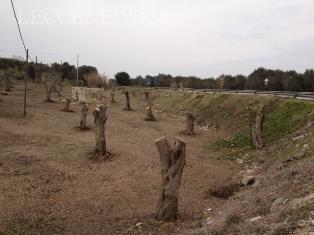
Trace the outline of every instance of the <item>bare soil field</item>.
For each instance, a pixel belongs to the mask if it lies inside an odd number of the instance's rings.
[[[107,146],[112,155],[108,161],[96,162],[88,158],[95,145],[92,114],[93,106],[89,107],[87,123],[91,129],[83,132],[74,128],[79,122],[80,109],[78,104],[71,104],[72,113],[61,112],[65,103],[44,103],[45,93],[43,88],[30,86],[28,98],[28,114],[26,118],[22,117],[23,88],[21,83],[0,103],[0,111],[0,231],[5,234],[53,234],[57,233],[76,234],[115,234],[128,233],[136,223],[151,219],[157,201],[160,183],[160,173],[159,158],[154,141],[161,136],[166,136],[172,141],[185,128],[184,123],[168,115],[158,113],[156,122],[145,122],[145,101],[143,95],[131,96],[131,104],[134,111],[128,112],[122,111],[124,104],[124,95],[117,91],[116,97],[117,103],[109,106],[109,116],[106,128]],[[221,164],[215,155],[203,150],[202,145],[225,135],[223,131],[204,130],[197,127],[197,135],[183,137],[187,144],[187,162],[183,176],[179,199],[180,220],[175,228],[158,224],[153,226],[152,231],[174,232],[195,219],[200,218],[207,207],[214,208],[219,200],[206,198],[204,191],[218,179],[232,176],[238,166],[233,163]],[[65,92],[71,92],[69,88]]]

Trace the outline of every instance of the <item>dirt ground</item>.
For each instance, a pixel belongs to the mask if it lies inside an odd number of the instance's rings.
[[[131,94],[131,105],[135,110],[130,112],[122,111],[124,104],[124,96],[117,90],[116,97],[117,103],[109,106],[109,116],[106,127],[106,133],[108,150],[113,154],[109,161],[97,162],[88,159],[94,147],[94,133],[92,115],[93,106],[90,106],[87,123],[91,130],[80,132],[73,127],[79,123],[79,104],[71,103],[72,114],[60,111],[65,104],[60,100],[56,103],[45,103],[45,89],[30,84],[28,94],[28,114],[26,118],[22,117],[23,107],[23,85],[18,83],[8,96],[3,96],[0,106],[0,234],[125,234],[133,232],[134,225],[139,222],[152,225],[151,233],[178,233],[196,220],[203,217],[208,207],[213,209],[222,203],[222,199],[208,198],[204,195],[209,186],[221,179],[230,177],[240,170],[238,165],[233,162],[221,162],[216,154],[204,149],[205,144],[227,135],[224,131],[205,130],[197,126],[195,136],[187,136],[181,137],[187,142],[187,160],[182,180],[179,198],[179,207],[180,219],[175,225],[159,223],[151,219],[155,209],[161,180],[159,158],[154,141],[161,136],[167,136],[172,143],[184,128],[184,122],[165,114],[157,113],[157,122],[145,122],[145,106],[144,95],[139,94],[135,97]],[[71,88],[66,88],[64,94],[69,94]]]

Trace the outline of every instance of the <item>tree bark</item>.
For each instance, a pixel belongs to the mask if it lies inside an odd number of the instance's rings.
[[[186,115],[186,130],[184,132],[185,135],[193,135],[194,133],[194,126],[195,118],[192,112],[187,112]]]
[[[252,109],[248,108],[249,116],[250,131],[253,148],[254,147],[258,149],[262,149],[264,144],[263,143],[262,133],[263,123],[263,113],[264,105],[260,106],[257,112],[253,112]]]
[[[94,152],[94,157],[97,159],[105,159],[109,156],[109,152],[107,152],[105,135],[105,125],[108,117],[107,112],[107,106],[103,105],[98,105],[97,109],[96,107],[93,113],[95,126],[95,138],[96,144]]]
[[[114,103],[115,103],[115,98],[114,100],[115,93],[113,92],[110,93],[111,97],[111,101],[109,102]]]
[[[146,107],[147,117],[145,120],[148,121],[155,121],[156,120],[154,116],[153,117],[152,106],[150,105]]]
[[[5,80],[5,90],[6,92],[10,92],[11,90],[11,85],[10,81],[8,77],[6,77]]]
[[[70,112],[70,108],[71,98],[67,97],[65,97],[65,106],[63,110],[65,112]]]
[[[52,99],[51,98],[51,92],[49,91],[47,91],[47,95],[46,102],[53,103],[51,102],[56,102]]]
[[[178,197],[182,174],[185,164],[186,143],[177,137],[174,148],[172,148],[166,138],[167,137],[162,137],[159,139],[157,139],[155,143],[159,152],[161,168],[161,175],[162,179],[161,184],[161,188],[159,198],[157,205],[157,210],[154,217],[158,220],[167,221],[174,221],[178,219]]]
[[[145,99],[148,100],[149,98],[149,91],[144,91]]]
[[[88,111],[88,108],[86,103],[84,102],[82,103],[81,104],[81,112],[80,123],[79,128],[82,130],[87,130],[88,128],[86,124],[86,119]]]
[[[126,107],[123,109],[126,111],[131,111],[132,109],[131,108],[130,101],[129,92],[127,90],[123,93],[125,93],[126,101]]]
[[[53,91],[51,87],[50,87],[46,84],[44,83],[46,90],[46,94],[47,94],[46,98],[46,102],[50,103],[55,102],[57,102],[51,98],[51,95]]]

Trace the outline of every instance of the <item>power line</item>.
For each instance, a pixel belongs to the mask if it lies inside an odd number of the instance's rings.
[[[28,54],[25,44],[21,31],[20,26],[16,13],[14,5],[13,0],[11,0],[11,3],[14,15],[17,25],[20,37],[24,48],[25,52],[26,53]],[[32,62],[34,63],[32,59],[31,59],[29,55],[28,56],[28,57],[31,61]]]
[[[23,37],[21,31],[18,19],[17,20],[17,16],[16,14],[14,5],[13,0],[11,0],[11,3],[14,15],[17,25],[20,37],[22,41],[25,52],[27,51]]]

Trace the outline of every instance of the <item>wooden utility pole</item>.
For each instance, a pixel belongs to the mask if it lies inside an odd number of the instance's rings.
[[[28,57],[28,48],[26,51],[26,65],[25,70],[24,85],[24,111],[23,115],[26,116],[26,101],[27,85],[27,73],[28,59],[29,55]]]

